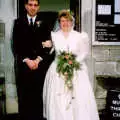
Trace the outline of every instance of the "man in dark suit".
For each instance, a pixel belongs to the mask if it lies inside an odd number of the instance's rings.
[[[26,0],[25,3],[25,8],[27,12],[27,14],[15,20],[14,26],[13,29],[13,50],[15,62],[15,67],[16,85],[17,87],[19,111],[21,120],[42,120],[43,118],[43,112],[42,93],[43,85],[46,72],[54,57],[54,52],[52,52],[52,45],[50,31],[48,26],[37,14],[39,10],[39,0]]]

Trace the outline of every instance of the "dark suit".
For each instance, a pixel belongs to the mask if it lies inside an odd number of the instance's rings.
[[[34,27],[30,27],[27,17],[28,16],[26,16],[16,19],[15,21],[13,31],[13,50],[15,61],[15,69],[16,81],[18,96],[19,110],[21,118],[21,120],[37,120],[41,118],[42,118],[42,109],[43,111],[42,104],[42,91],[43,87],[44,79],[46,72],[54,57],[54,51],[53,54],[49,54],[50,48],[43,48],[42,46],[42,42],[46,40],[50,40],[51,39],[50,30],[48,26],[45,22],[41,20],[40,16],[37,16],[34,25]],[[22,61],[26,58],[35,59],[39,56],[43,58],[43,59],[39,64],[39,68],[36,70],[30,70],[27,65]]]

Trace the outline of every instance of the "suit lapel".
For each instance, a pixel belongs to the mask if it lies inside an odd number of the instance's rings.
[[[24,20],[25,24],[28,24],[29,26],[29,22],[27,16],[24,16]]]
[[[35,29],[39,28],[42,22],[39,18],[38,15],[35,20],[35,21],[34,25]]]
[[[27,16],[24,16],[23,21],[25,26],[29,28],[31,28],[28,20]],[[34,22],[34,24],[32,30],[34,31],[36,26]]]

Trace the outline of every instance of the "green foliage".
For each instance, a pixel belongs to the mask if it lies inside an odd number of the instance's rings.
[[[73,53],[72,55],[72,52],[60,51],[60,54],[58,56],[57,71],[59,74],[64,76],[65,80],[65,85],[69,88],[67,89],[72,89],[73,87],[72,83],[72,79],[74,75],[74,71],[78,71],[76,70],[80,69],[80,63],[76,61],[76,57]]]

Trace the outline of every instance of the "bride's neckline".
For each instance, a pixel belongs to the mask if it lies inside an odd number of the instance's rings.
[[[69,35],[69,32],[62,32],[63,36],[67,39]]]
[[[61,33],[62,33],[64,38],[67,39],[68,38],[71,31],[72,30],[68,31],[62,31],[61,29]]]

